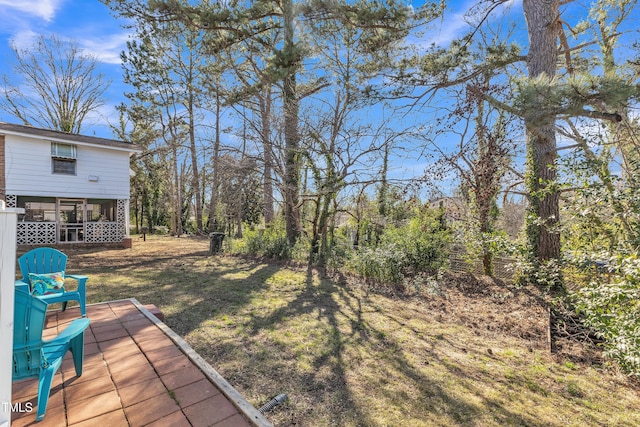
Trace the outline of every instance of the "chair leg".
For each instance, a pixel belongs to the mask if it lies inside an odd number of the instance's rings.
[[[86,302],[84,298],[81,298],[77,301],[79,302],[81,315],[82,317],[86,317]]]
[[[81,376],[83,371],[84,344],[84,333],[82,333],[70,340],[70,348],[73,358],[75,370],[77,376]]]
[[[41,374],[40,379],[39,377],[37,412],[36,421],[39,421],[43,419],[46,411],[51,387],[53,376],[55,372],[53,369],[45,369]]]
[[[79,302],[82,317],[86,317],[86,279],[82,279],[78,284]]]
[[[63,301],[65,302],[62,302],[62,311],[64,312],[66,309],[67,305],[67,301]]]

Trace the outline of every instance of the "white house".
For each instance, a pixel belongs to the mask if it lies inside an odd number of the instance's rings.
[[[23,208],[25,212],[18,216],[17,231],[17,244],[22,245],[41,245],[87,243],[121,243],[129,236],[130,156],[143,150],[133,144],[114,140],[48,130],[0,122],[0,199],[5,199],[8,208]]]

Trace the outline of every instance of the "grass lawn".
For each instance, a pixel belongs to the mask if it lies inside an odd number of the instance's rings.
[[[421,294],[402,297],[371,292],[364,287],[319,277],[317,273],[264,262],[221,256],[207,256],[208,239],[147,236],[146,243],[135,237],[133,249],[69,249],[68,272],[89,275],[88,303],[134,297],[144,304],[156,304],[165,315],[165,323],[180,335],[257,408],[279,393],[286,393],[291,400],[265,415],[278,426],[640,426],[640,390],[624,377],[581,359],[548,354],[544,344],[544,312],[526,293],[506,287],[487,291],[481,282],[448,286],[435,284]]]

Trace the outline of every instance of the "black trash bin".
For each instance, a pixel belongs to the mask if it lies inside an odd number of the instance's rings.
[[[225,235],[223,232],[213,232],[209,234],[210,242],[210,246],[209,253],[210,255],[218,253],[222,250],[222,243],[224,239]]]

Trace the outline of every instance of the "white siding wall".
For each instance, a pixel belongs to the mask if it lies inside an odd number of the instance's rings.
[[[51,154],[51,141],[12,135],[5,135],[6,149],[6,193],[24,196],[47,196],[54,197],[87,198],[129,199],[129,155],[128,151],[88,146],[77,144],[77,159],[76,176],[52,173]],[[97,182],[89,181],[89,175],[99,177]]]

